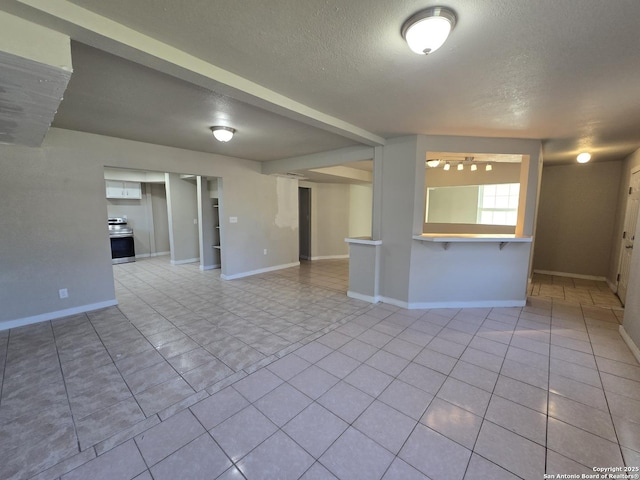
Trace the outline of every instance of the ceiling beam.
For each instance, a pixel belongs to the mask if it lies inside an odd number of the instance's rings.
[[[340,165],[338,166],[326,167],[308,170],[311,172],[318,173],[331,176],[360,182],[371,183],[373,180],[373,175],[372,171],[367,171]]]
[[[319,111],[214,65],[178,49],[100,15],[64,0],[7,0],[2,3],[2,9],[27,20],[68,35],[72,39],[173,76],[202,87],[311,126],[340,135],[363,144],[373,146],[384,145],[384,138],[337,118]]]
[[[262,162],[262,174],[283,174],[285,173],[341,165],[346,163],[373,159],[374,147],[348,147],[331,151],[305,155],[301,156]]]

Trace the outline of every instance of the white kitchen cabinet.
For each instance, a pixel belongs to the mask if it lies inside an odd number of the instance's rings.
[[[136,182],[122,181],[106,180],[106,197],[114,199],[141,199],[142,195],[141,182]]]

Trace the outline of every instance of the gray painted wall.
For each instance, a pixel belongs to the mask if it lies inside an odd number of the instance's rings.
[[[126,216],[128,225],[133,227],[136,256],[148,256],[169,251],[168,213],[167,209],[166,192],[164,184],[142,182],[142,199],[107,199],[107,209],[109,217],[119,217]],[[127,181],[140,181],[131,179],[127,174]],[[164,174],[162,176],[164,182]]]
[[[103,164],[87,160],[86,156],[55,149],[0,146],[0,222],[2,226],[0,252],[0,329],[3,322],[113,300],[115,296],[107,221],[107,204],[104,191]],[[69,298],[59,300],[58,289],[68,288]]]
[[[471,185],[459,186],[433,189],[427,191],[428,199],[428,210],[426,220],[430,223],[441,223],[472,224],[477,223],[478,209],[479,186]]]
[[[238,215],[239,222],[226,228],[223,255],[223,274],[235,275],[297,262],[297,220],[287,220],[287,215],[280,215],[276,178],[260,174],[260,165],[256,162],[58,129],[50,129],[42,148],[0,146],[0,223],[2,227],[0,252],[0,328],[7,328],[11,320],[34,321],[65,315],[72,309],[82,311],[104,302],[114,302],[115,298],[107,224],[107,204],[104,194],[104,167],[198,174],[223,178],[226,215]],[[296,199],[298,182],[281,178],[281,197],[289,191]],[[69,298],[61,300],[57,297],[59,288],[69,288]],[[263,254],[263,248],[268,248],[268,255]]]
[[[622,162],[609,162],[580,165],[547,166],[543,170],[535,251],[533,265],[535,270],[541,270],[604,277],[608,276],[612,254],[615,250],[613,239],[622,168]]]
[[[312,259],[318,259],[330,257],[348,256],[348,246],[343,240],[349,236],[350,223],[349,219],[350,211],[350,186],[346,184],[335,184],[308,182],[300,182],[300,186],[311,189],[311,251]]]
[[[179,174],[166,173],[165,178],[165,184],[167,196],[169,227],[169,237],[171,248],[171,263],[183,263],[199,259],[199,248],[198,211],[197,188],[195,179],[182,179]]]
[[[148,217],[148,209],[146,201],[146,193],[148,186],[142,183],[142,199],[107,199],[107,211],[109,217],[121,217],[126,216],[128,225],[134,229],[134,242],[136,255],[149,255],[151,252],[151,230],[153,226]]]
[[[518,183],[520,180],[521,163],[494,163],[492,171],[488,172],[481,167],[478,171],[473,172],[467,169],[460,172],[454,169],[445,172],[442,168],[425,168],[425,182],[428,187],[443,186],[477,185],[486,184],[513,183]]]
[[[147,184],[151,200],[151,206],[154,229],[155,251],[151,253],[164,253],[170,251],[167,202],[165,184]]]
[[[204,270],[212,268],[220,263],[216,261],[219,256],[212,246],[217,238],[218,232],[214,232],[215,228],[214,221],[214,213],[213,202],[210,195],[209,186],[210,182],[204,177],[198,176],[196,181],[197,189],[197,204],[198,224],[199,248],[200,268]]]
[[[352,184],[349,188],[349,237],[370,237],[372,234],[372,214],[373,190],[372,185],[358,185]]]
[[[427,151],[523,154],[527,156],[520,178],[522,185],[527,185],[522,194],[525,200],[519,213],[519,231],[529,235],[533,230],[537,201],[540,160],[540,145],[538,141],[503,139],[481,139],[469,137],[413,136],[390,140],[383,148],[381,194],[381,297],[402,304],[421,305],[448,302],[452,304],[473,302],[477,304],[523,302],[526,297],[526,284],[531,254],[531,244],[510,245],[499,251],[498,244],[456,244],[446,251],[446,262],[442,263],[443,246],[425,245],[420,241],[413,240],[411,236],[421,234],[424,221],[424,196],[425,188],[424,159]],[[474,285],[461,283],[464,278],[474,278],[483,274],[488,275],[482,283],[486,283],[492,276],[499,280],[497,288],[485,286],[474,292]],[[441,295],[444,290],[448,295]]]
[[[380,292],[382,296],[408,302],[409,286],[409,277],[412,237],[414,233],[414,225],[416,166],[425,157],[418,155],[417,136],[412,136],[390,140],[383,149],[382,172],[381,237],[382,242],[380,263],[381,267],[381,275]],[[420,217],[420,225],[422,225],[423,208]]]

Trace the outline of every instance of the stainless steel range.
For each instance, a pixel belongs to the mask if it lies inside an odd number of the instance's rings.
[[[109,235],[111,244],[112,258],[112,264],[126,263],[135,261],[135,253],[133,233],[133,229],[127,225],[127,220],[123,217],[108,217],[109,231]]]

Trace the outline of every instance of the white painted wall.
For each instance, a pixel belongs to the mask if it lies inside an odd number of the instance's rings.
[[[613,240],[622,169],[622,162],[612,162],[577,165],[545,166],[543,170],[535,251],[533,263],[534,269],[548,271],[602,277],[608,277],[612,254],[616,251]]]
[[[107,204],[104,194],[104,166],[144,170],[199,174],[223,179],[225,216],[236,215],[239,223],[225,225],[222,273],[228,276],[243,275],[256,270],[297,263],[297,222],[284,226],[277,226],[278,203],[275,178],[260,174],[260,165],[256,162],[58,129],[50,129],[42,148],[0,146],[0,221],[3,230],[0,251],[0,328],[8,328],[14,321],[29,322],[62,316],[74,309],[80,311],[115,302],[115,297],[107,223]],[[283,179],[285,189],[292,198],[297,198],[297,181]],[[69,299],[60,300],[57,293],[59,288],[69,288]]]

